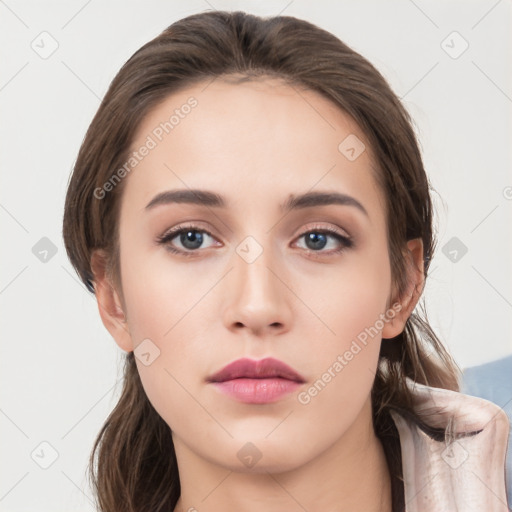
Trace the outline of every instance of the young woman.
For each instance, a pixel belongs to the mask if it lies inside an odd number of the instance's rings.
[[[84,139],[69,185],[65,207],[63,233],[68,256],[88,289],[96,295],[102,321],[126,356],[123,394],[100,432],[91,455],[91,473],[100,511],[362,511],[505,511],[504,462],[508,424],[504,412],[489,402],[458,393],[457,368],[423,316],[415,309],[422,292],[435,245],[429,184],[408,114],[377,69],[333,35],[305,21],[290,17],[261,18],[240,12],[213,12],[194,15],[176,22],[134,54],[116,75]]]

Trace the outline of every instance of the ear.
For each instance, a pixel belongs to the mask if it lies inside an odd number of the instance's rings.
[[[404,330],[406,322],[412,313],[422,293],[424,284],[423,243],[421,238],[417,238],[407,242],[407,248],[406,252],[408,285],[405,291],[401,297],[395,297],[389,308],[397,313],[385,325],[382,331],[382,338],[388,339],[397,336]]]
[[[95,249],[91,257],[91,268],[94,275],[93,283],[99,310],[99,313],[103,323],[114,339],[120,348],[128,352],[133,351],[133,345],[121,299],[112,282],[107,271],[107,264],[108,260],[107,255],[104,250]]]

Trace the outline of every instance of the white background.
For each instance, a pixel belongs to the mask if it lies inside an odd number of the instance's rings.
[[[382,72],[414,118],[430,180],[439,195],[434,195],[439,241],[425,294],[431,322],[462,368],[512,354],[512,229],[511,117],[512,85],[511,2],[506,0],[456,1],[266,1],[120,1],[76,0],[64,2],[1,0],[0,5],[0,43],[4,53],[0,78],[1,148],[0,220],[2,231],[2,258],[0,266],[0,297],[2,337],[0,423],[1,432],[0,511],[93,511],[85,471],[93,440],[119,395],[121,352],[101,323],[94,297],[81,285],[65,255],[61,233],[63,205],[69,175],[85,132],[112,78],[133,52],[179,18],[210,9],[242,10],[260,15],[288,15],[306,19],[330,31],[367,58]],[[59,43],[56,51],[45,60],[30,47],[45,30]],[[44,264],[31,251],[41,237],[49,237],[58,252]],[[455,264],[441,250],[455,236],[469,249]],[[35,449],[40,461],[52,452],[43,442],[47,441],[59,454],[49,469],[42,469],[30,456]],[[457,59],[445,52],[447,44],[456,52],[464,42],[451,33],[456,30],[470,45]]]

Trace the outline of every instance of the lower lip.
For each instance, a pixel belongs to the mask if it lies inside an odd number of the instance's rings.
[[[244,403],[257,404],[271,403],[276,401],[283,396],[293,392],[301,386],[301,383],[281,378],[254,379],[248,378],[240,378],[231,380],[211,383],[222,392]]]

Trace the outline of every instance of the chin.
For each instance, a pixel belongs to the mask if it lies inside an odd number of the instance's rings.
[[[297,448],[305,445],[299,440],[292,441],[292,437],[288,436],[288,443],[282,437],[271,440],[260,434],[259,436],[252,436],[247,434],[240,439],[230,440],[229,446],[219,447],[219,451],[215,453],[214,459],[209,459],[214,463],[222,466],[234,472],[252,474],[281,473],[293,470],[306,463],[309,455],[303,450]],[[235,458],[219,459],[218,455],[221,450],[225,454],[235,453]],[[313,459],[315,454],[310,454]]]

